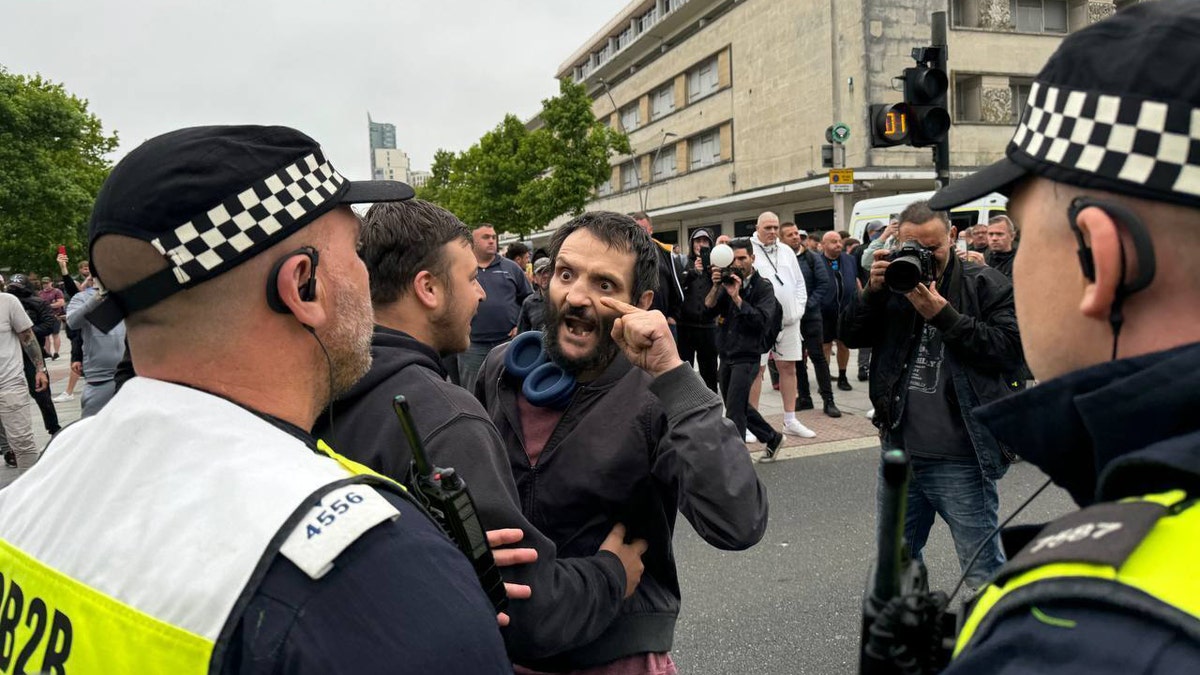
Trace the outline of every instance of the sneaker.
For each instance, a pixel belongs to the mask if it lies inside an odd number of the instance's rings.
[[[74,396],[73,394],[67,392],[63,392],[51,398],[53,402],[67,402],[73,400]]]
[[[841,411],[837,407],[832,397],[831,397],[824,401],[823,410],[828,417],[835,418],[840,418],[842,415]]]
[[[798,397],[796,401],[795,410],[798,411],[814,409],[814,403],[811,397]]]
[[[875,408],[871,408],[865,415],[865,416],[868,420],[872,420],[874,416],[875,412]]]
[[[806,438],[812,438],[816,436],[816,433],[795,419],[784,422],[783,433]]]
[[[15,454],[11,450],[4,453],[4,459],[7,466],[15,468],[17,467],[17,463],[15,459]]]
[[[56,360],[59,358],[59,354],[57,353],[55,353],[51,355],[51,360]]]
[[[747,431],[745,435],[745,441],[747,444],[752,443],[758,443],[759,439],[751,432]]]
[[[846,377],[843,376],[838,378],[837,385],[838,389],[842,391],[852,391],[853,387],[850,383]]]
[[[859,382],[865,382],[869,380],[869,369],[865,367],[858,369],[857,378]]]
[[[770,441],[766,445],[766,449],[758,459],[759,463],[766,463],[775,461],[776,458],[783,440],[783,434],[776,434],[775,438]]]

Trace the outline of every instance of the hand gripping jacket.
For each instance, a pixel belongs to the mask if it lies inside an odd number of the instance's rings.
[[[304,442],[230,402],[190,388],[135,377],[100,414],[63,430],[36,467],[0,494],[5,519],[0,524],[0,638],[5,646],[0,659],[1,672],[90,673],[206,673],[218,669],[225,643],[277,553],[286,556],[311,577],[318,578],[331,569],[338,554],[370,528],[400,514],[377,490],[405,493],[402,487],[335,453],[322,443],[318,447],[335,461],[319,456]]]
[[[1089,600],[1130,609],[1179,629],[1181,633],[1200,639],[1200,576],[1195,573],[1195,562],[1200,556],[1200,506],[1180,489],[1095,505],[1050,523],[1001,570],[996,581],[977,598],[961,630],[954,652],[956,658],[989,632],[992,625],[1007,613],[1032,611],[1037,604],[1060,599]]]

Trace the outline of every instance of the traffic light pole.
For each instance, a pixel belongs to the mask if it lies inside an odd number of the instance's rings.
[[[947,43],[947,13],[943,11],[933,12],[931,18],[932,46],[939,48],[937,66],[941,71],[948,74],[947,63],[948,48]],[[936,179],[940,187],[946,187],[950,181],[950,159],[949,132],[934,147],[934,159],[936,175]]]

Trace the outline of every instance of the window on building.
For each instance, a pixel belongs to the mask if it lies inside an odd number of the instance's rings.
[[[658,16],[657,5],[639,18],[639,27],[641,32],[645,32],[651,28],[658,20]]]
[[[617,45],[618,49],[623,49],[628,46],[630,42],[632,42],[634,35],[634,31],[632,26],[628,27],[620,33],[617,39]]]
[[[651,94],[651,112],[650,117],[651,121],[656,120],[674,111],[675,107],[673,83],[668,83]]]
[[[639,185],[639,178],[637,174],[637,168],[635,162],[632,161],[622,164],[620,169],[621,185],[622,191],[636,189]]]
[[[626,132],[631,131],[639,127],[641,123],[640,116],[640,107],[636,101],[620,110],[620,121],[621,125]]]
[[[1028,79],[1012,79],[1010,82],[1012,105],[1013,123],[1019,122],[1028,100],[1031,91],[1032,81]]]
[[[611,176],[598,186],[596,191],[598,196],[602,197],[610,195],[613,193],[613,182]]]
[[[677,172],[676,153],[674,144],[662,147],[656,154],[652,168],[652,176],[655,181],[667,179],[675,176]]]
[[[714,56],[690,70],[687,75],[687,95],[689,103],[715,92],[718,87],[717,64],[717,57]]]
[[[979,9],[979,0],[952,0],[951,5],[951,19],[953,26],[960,27],[978,28],[980,24]]]
[[[693,170],[713,165],[720,161],[720,136],[718,130],[712,130],[693,137],[689,142],[690,166]]]
[[[668,0],[667,7],[667,12],[672,12],[676,10],[684,4],[686,4],[687,0]]]
[[[1068,13],[1067,0],[1010,0],[1010,7],[1012,20],[1017,30],[1021,32],[1042,33],[1066,33],[1068,29]]]
[[[955,120],[961,122],[983,122],[982,105],[982,78],[977,75],[955,75]]]

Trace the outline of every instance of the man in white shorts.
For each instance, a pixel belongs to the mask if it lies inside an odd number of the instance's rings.
[[[780,225],[779,217],[773,212],[764,212],[757,218],[756,231],[751,238],[754,248],[754,266],[757,273],[772,283],[776,297],[783,309],[782,323],[783,327],[772,353],[779,371],[780,389],[784,411],[783,433],[806,438],[815,437],[815,432],[800,423],[795,414],[797,387],[796,363],[802,359],[802,342],[800,332],[800,321],[806,305],[807,295],[805,283],[796,257],[789,247],[779,245],[778,237]],[[762,373],[766,366],[768,355],[764,354],[761,360],[759,377],[756,383],[761,383]],[[757,404],[758,397],[752,393],[752,403]]]

